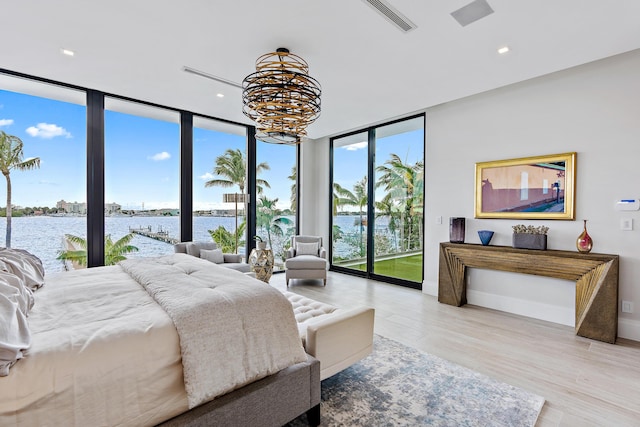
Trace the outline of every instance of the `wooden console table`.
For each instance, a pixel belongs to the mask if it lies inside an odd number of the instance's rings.
[[[551,250],[530,250],[501,246],[485,246],[474,244],[441,243],[439,258],[438,301],[449,305],[460,306],[466,304],[466,284],[465,275],[467,267],[522,273],[576,281],[575,330],[577,335],[614,344],[617,336],[618,306],[618,279],[619,259],[618,255],[596,254],[584,254],[576,252]]]

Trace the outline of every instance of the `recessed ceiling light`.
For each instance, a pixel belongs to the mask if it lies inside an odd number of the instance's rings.
[[[505,54],[509,52],[510,50],[511,49],[507,46],[503,46],[498,49],[498,53],[501,54]]]
[[[225,94],[219,93],[218,92],[217,97],[222,98],[225,96],[223,95]]]
[[[75,52],[71,50],[62,48],[61,51],[61,53],[67,56],[69,56],[73,57],[75,54]]]

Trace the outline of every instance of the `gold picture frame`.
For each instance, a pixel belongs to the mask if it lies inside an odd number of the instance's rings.
[[[544,219],[575,220],[575,200],[576,152],[475,163],[475,218],[531,219]]]

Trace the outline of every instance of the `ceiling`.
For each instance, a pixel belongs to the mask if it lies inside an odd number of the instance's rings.
[[[243,123],[250,123],[241,111],[241,89],[182,71],[185,65],[237,83],[254,70],[256,57],[284,46],[310,63],[310,74],[322,83],[322,116],[308,128],[310,138],[333,135],[460,98],[624,52],[640,48],[640,0],[565,0],[550,2],[531,0],[487,0],[495,12],[463,28],[450,14],[472,0],[387,0],[418,27],[405,34],[361,0],[237,0],[233,1],[191,0],[113,0],[107,1],[65,0],[3,1],[2,42],[0,46],[0,68],[11,70]],[[497,48],[507,45],[512,49],[506,55],[497,54]],[[75,50],[74,58],[61,54],[61,48]]]

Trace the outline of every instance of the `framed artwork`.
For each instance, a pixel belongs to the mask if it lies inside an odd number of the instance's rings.
[[[476,163],[475,194],[475,218],[538,219],[575,220],[575,198],[576,152]]]

